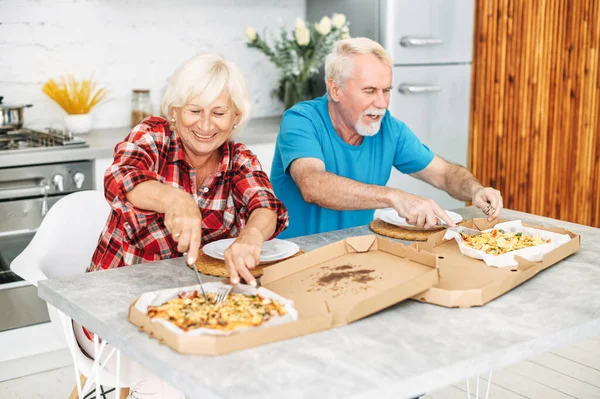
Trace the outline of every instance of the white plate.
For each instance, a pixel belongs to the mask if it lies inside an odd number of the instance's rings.
[[[260,261],[263,262],[281,260],[292,256],[297,253],[300,249],[295,243],[286,240],[275,239],[263,243]],[[212,242],[206,245],[202,248],[204,253],[207,255],[217,259],[223,260],[225,251],[235,240],[235,238],[231,238],[227,239],[224,239]]]
[[[397,212],[393,209],[387,209],[382,212],[379,217],[385,222],[391,224],[410,230],[437,230],[443,227],[436,227],[429,229],[425,229],[411,225],[406,222],[405,218],[399,216]],[[463,219],[460,215],[454,212],[446,210],[447,215],[456,223],[460,223]]]

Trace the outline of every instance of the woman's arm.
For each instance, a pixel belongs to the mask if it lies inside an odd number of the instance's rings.
[[[236,165],[232,179],[232,191],[239,218],[246,221],[245,225],[234,244],[225,251],[225,262],[230,274],[232,283],[237,284],[242,279],[252,285],[256,285],[255,279],[249,271],[259,265],[262,245],[265,241],[275,236],[287,227],[289,217],[286,209],[282,202],[276,198],[267,175],[263,170],[255,155],[242,145],[234,144],[234,158]]]
[[[234,285],[240,282],[240,277],[251,285],[256,286],[256,282],[249,270],[254,269],[260,262],[261,249],[264,242],[271,237],[276,228],[277,222],[277,214],[273,211],[267,208],[257,208],[251,214],[246,225],[243,229],[238,237],[225,253],[225,261],[231,277],[231,281]]]
[[[164,220],[165,225],[173,237],[174,241],[178,242],[178,252],[187,252],[187,264],[193,264],[197,258],[201,242],[201,232],[202,216],[198,207],[191,195],[183,190],[155,181],[145,181],[137,185],[127,193],[127,200],[138,209],[154,211],[165,215]]]

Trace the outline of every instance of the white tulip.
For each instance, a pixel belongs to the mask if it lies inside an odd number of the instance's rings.
[[[324,16],[319,23],[315,24],[315,28],[320,34],[324,36],[330,33],[332,25],[332,22],[330,18],[326,16]]]
[[[310,42],[310,31],[306,28],[301,29],[303,28],[297,29],[299,28],[295,29],[295,36],[297,44],[301,46],[305,46],[309,44]]]
[[[306,29],[306,25],[303,19],[299,18],[297,18],[295,22],[295,28],[296,30],[301,29]]]
[[[343,32],[340,37],[341,37],[342,40],[348,39],[352,37],[350,36],[349,32]]]
[[[338,29],[343,26],[346,22],[346,17],[344,14],[338,13],[334,13],[333,15],[332,22],[333,26]]]
[[[255,29],[253,27],[249,26],[247,27],[246,27],[244,32],[245,34],[245,35],[249,41],[251,43],[255,41],[257,37],[257,33]]]

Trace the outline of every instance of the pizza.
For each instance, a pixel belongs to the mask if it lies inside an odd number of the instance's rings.
[[[517,250],[543,244],[550,242],[550,239],[545,240],[541,237],[537,236],[526,236],[519,232],[506,232],[500,229],[473,235],[461,233],[461,237],[466,245],[477,250],[483,250],[486,254],[497,255],[501,255],[511,251]]]
[[[276,316],[281,316],[287,313],[283,305],[273,300],[256,295],[230,293],[224,302],[217,304],[215,300],[215,293],[207,293],[208,301],[196,291],[179,293],[177,298],[172,299],[159,306],[148,306],[148,314],[150,318],[157,318],[169,321],[185,331],[193,330],[199,328],[208,328],[223,331],[231,331],[242,328],[258,326]]]

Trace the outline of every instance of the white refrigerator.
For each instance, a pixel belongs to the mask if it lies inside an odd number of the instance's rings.
[[[466,166],[468,153],[470,93],[474,14],[474,0],[307,0],[307,21],[317,21],[323,16],[337,12],[345,14],[350,22],[351,37],[368,37],[381,43],[390,53],[394,62],[393,79],[393,89],[389,108],[392,115],[406,123],[419,139],[441,157],[451,162]],[[445,210],[464,206],[464,202],[452,198],[444,192],[393,169],[388,186],[433,199]]]

